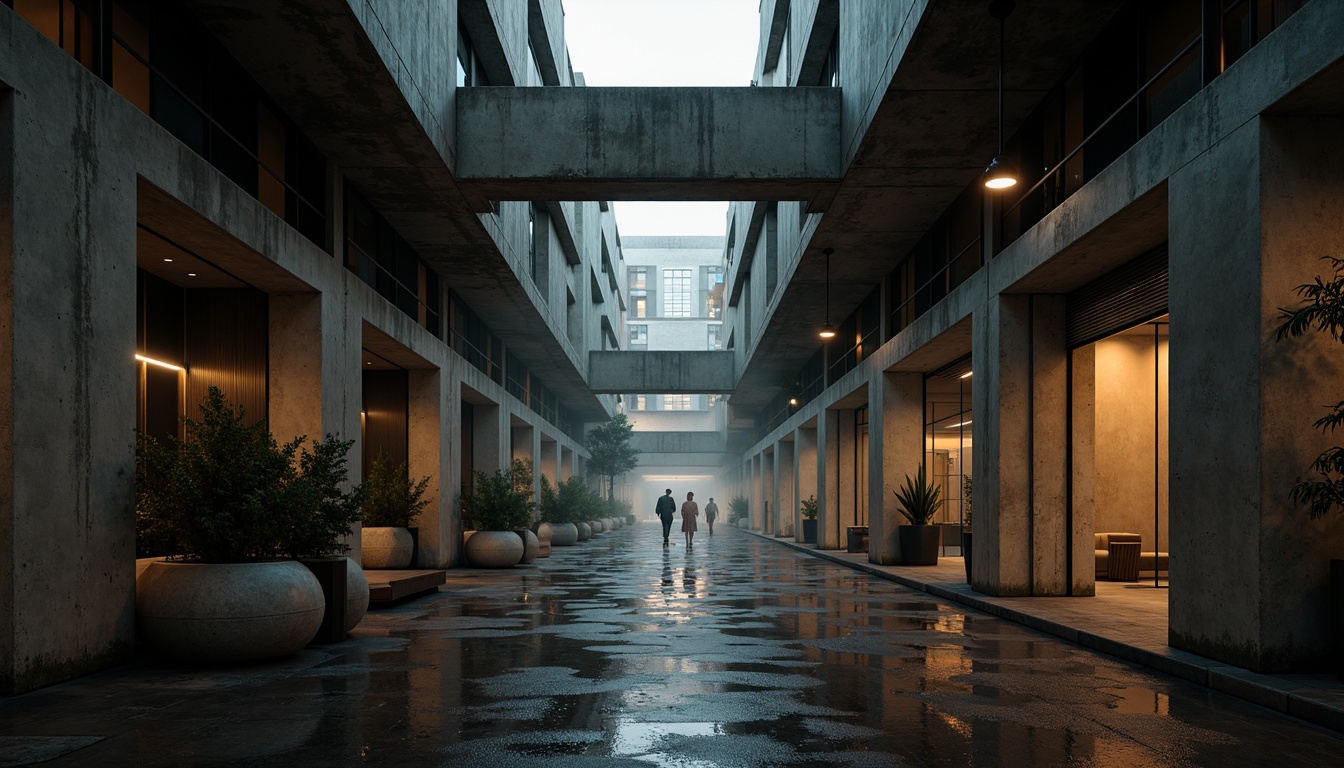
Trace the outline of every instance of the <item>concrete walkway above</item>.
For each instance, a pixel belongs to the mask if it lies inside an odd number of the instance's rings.
[[[1326,674],[1276,675],[1259,674],[1168,646],[1168,590],[1140,584],[1098,582],[1096,598],[1056,597],[992,597],[973,591],[965,580],[964,563],[960,557],[943,557],[935,567],[883,566],[867,562],[867,555],[816,549],[793,540],[746,531],[751,534],[985,612],[1101,652],[1154,669],[1344,733],[1344,682]]]
[[[839,186],[841,174],[840,88],[625,88],[475,87],[456,90],[458,186],[481,212],[489,211],[489,200],[805,200],[812,211],[825,211]],[[546,140],[537,141],[538,127],[545,126]]]

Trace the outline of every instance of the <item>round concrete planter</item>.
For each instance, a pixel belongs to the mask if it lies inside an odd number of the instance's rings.
[[[346,608],[344,629],[348,632],[360,623],[366,614],[370,599],[370,591],[368,582],[363,570],[353,559],[347,557],[346,578]]]
[[[509,568],[515,566],[522,560],[525,549],[522,538],[513,531],[478,531],[466,541],[465,552],[468,563],[475,568]]]
[[[414,542],[409,530],[399,527],[366,527],[361,530],[362,564],[365,569],[405,569],[411,566]]]
[[[562,523],[552,525],[552,531],[551,544],[554,546],[572,546],[576,544],[578,540],[578,529],[575,523]]]
[[[538,540],[538,550],[537,557],[550,557],[552,548],[553,527],[549,522],[538,522],[534,527],[535,532]]]
[[[588,521],[588,522],[592,530],[592,534],[595,535],[602,533],[606,530],[601,520],[596,519]]]
[[[307,645],[317,633],[325,610],[322,589],[316,577],[298,561],[229,564],[151,562],[135,583],[138,636],[161,651],[190,661],[219,663],[255,661],[291,654]]]
[[[586,522],[579,522],[575,524],[578,530],[577,541],[583,542],[591,539],[593,534],[591,526]]]
[[[539,555],[540,545],[540,541],[536,534],[527,529],[520,529],[513,531],[522,539],[524,546],[524,551],[520,563],[525,564],[533,562]]]

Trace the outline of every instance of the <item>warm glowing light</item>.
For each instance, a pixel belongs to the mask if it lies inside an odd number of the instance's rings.
[[[797,406],[799,401],[795,398],[790,398],[789,403],[790,406]]]
[[[188,273],[188,276],[193,277],[197,276],[197,273]]]
[[[171,258],[165,258],[162,260],[166,263],[170,263],[173,262],[173,259]]]
[[[819,332],[819,337],[823,339],[829,339],[834,338],[837,334],[835,327],[828,323],[823,326]]]
[[[1017,184],[1018,176],[1016,169],[1005,155],[996,155],[984,172],[984,184],[987,188],[996,190],[1009,188]]]
[[[968,371],[960,376],[959,379],[964,379],[972,377],[973,373],[974,372]]]
[[[955,428],[963,426],[972,424],[972,420],[966,420],[968,421],[961,422],[943,427],[949,429]]]
[[[180,366],[151,358],[136,353],[135,358],[137,361],[175,371],[181,371],[185,369]]]

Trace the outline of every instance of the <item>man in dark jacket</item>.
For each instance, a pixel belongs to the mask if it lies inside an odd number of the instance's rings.
[[[663,546],[669,546],[669,535],[676,508],[676,504],[673,498],[671,489],[667,489],[664,496],[660,497],[657,502],[656,509],[656,513],[662,522]]]

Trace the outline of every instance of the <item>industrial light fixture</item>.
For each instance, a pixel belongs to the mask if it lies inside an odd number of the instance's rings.
[[[829,265],[830,257],[834,250],[833,248],[825,248],[823,252],[826,258],[825,308],[825,322],[819,332],[819,337],[826,340],[834,338],[837,334],[836,330],[829,320]]]
[[[972,377],[973,373],[973,371],[967,371],[967,372],[959,376],[960,379],[964,379]]]
[[[789,402],[787,403],[791,406],[797,406],[798,402],[797,398],[790,398]]]
[[[1000,26],[998,81],[998,152],[984,172],[984,186],[993,190],[1005,189],[1016,185],[1018,181],[1017,170],[1004,153],[1004,88],[1005,66],[1005,18],[1015,9],[1015,0],[993,0],[989,5],[990,14],[999,20]]]

